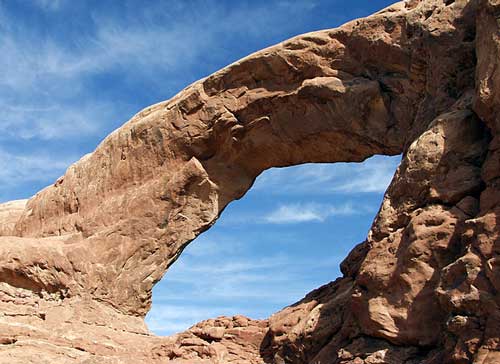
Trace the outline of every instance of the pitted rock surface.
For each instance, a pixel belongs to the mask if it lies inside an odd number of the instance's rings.
[[[96,150],[70,167],[64,176],[29,200],[0,205],[0,363],[214,363],[429,364],[500,364],[500,241],[498,223],[500,216],[500,20],[500,3],[496,0],[407,0],[338,28],[298,36],[249,56],[184,89],[175,98],[146,108],[105,139]],[[142,321],[151,304],[151,289],[194,238],[214,224],[228,203],[243,196],[260,173],[267,169],[311,162],[358,162],[376,154],[393,155],[404,155],[366,240],[355,247],[340,267],[344,276],[320,288],[266,320],[252,320],[241,316],[210,319],[172,337],[154,337]]]

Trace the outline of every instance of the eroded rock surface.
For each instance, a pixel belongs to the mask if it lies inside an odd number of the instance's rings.
[[[171,99],[145,109],[105,139],[95,151],[70,167],[63,177],[28,201],[0,206],[0,363],[228,363],[417,364],[464,363],[491,364],[500,362],[500,244],[498,222],[500,211],[500,157],[499,120],[500,3],[495,0],[459,1],[413,0],[398,3],[367,18],[353,21],[339,28],[302,35],[251,55],[190,86]],[[228,203],[243,196],[258,175],[267,168],[311,162],[359,162],[375,154],[398,155],[404,156],[366,240],[357,246],[341,265],[343,277],[308,294],[304,299],[261,322],[239,317],[207,320],[178,335],[164,338],[150,334],[142,321],[151,304],[151,289],[191,240],[211,226]]]
[[[15,226],[18,221],[20,217],[23,213],[27,202],[27,200],[17,200],[15,201],[11,201],[6,203],[0,204],[0,236],[6,236],[13,235]]]

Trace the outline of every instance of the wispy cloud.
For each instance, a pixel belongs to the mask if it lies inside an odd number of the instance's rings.
[[[99,136],[110,122],[114,125],[125,122],[139,108],[148,104],[124,108],[124,102],[116,99],[102,97],[109,88],[109,84],[100,85],[100,77],[114,77],[109,82],[128,82],[130,87],[137,84],[164,90],[160,97],[166,98],[184,87],[193,74],[197,74],[201,63],[208,72],[215,71],[217,66],[206,65],[207,53],[212,53],[212,63],[227,58],[231,53],[227,48],[237,36],[245,35],[249,40],[255,40],[277,31],[276,22],[281,24],[280,32],[291,27],[288,21],[289,13],[300,14],[301,8],[310,10],[315,7],[306,1],[299,1],[295,7],[287,7],[278,2],[271,6],[241,4],[232,8],[215,1],[208,3],[191,4],[177,3],[166,7],[161,3],[139,6],[133,3],[120,7],[117,14],[109,14],[98,11],[75,13],[70,16],[79,16],[79,21],[85,20],[86,28],[80,34],[64,37],[59,30],[54,34],[41,24],[19,22],[0,3],[0,54],[0,68],[6,71],[0,74],[0,127],[7,131],[10,138],[54,140],[87,135]],[[63,14],[71,9],[64,0],[37,0],[30,3],[41,12],[59,12]],[[275,13],[269,9],[277,7],[283,10]],[[149,102],[160,101],[157,97]]]
[[[223,307],[203,307],[205,308],[194,305],[182,304],[156,304],[153,311],[147,317],[146,322],[148,325],[149,329],[158,334],[170,334],[183,331],[196,323],[204,320],[222,315],[222,311],[226,315],[237,314],[239,309],[238,307],[225,306]]]
[[[113,119],[116,115],[116,109],[121,103],[112,104],[103,102],[99,103],[97,102],[90,104],[84,102],[71,107],[67,107],[57,104],[38,105],[34,104],[23,104],[14,105],[0,101],[0,126],[3,130],[0,140],[10,138],[26,140],[35,139],[46,141],[56,139],[65,139],[72,138],[88,134],[97,134],[100,130],[99,121]]]
[[[288,202],[280,204],[274,208],[262,213],[261,208],[257,209],[249,209],[243,212],[237,212],[229,215],[225,215],[220,224],[224,226],[232,226],[254,224],[289,224],[312,223],[310,222],[321,223],[326,221],[330,218],[337,216],[347,217],[348,216],[373,214],[378,206],[371,206],[358,201],[354,201],[338,204],[314,202],[314,198],[307,198],[301,195],[302,199],[312,201],[312,202]]]
[[[255,257],[247,253],[238,255],[227,253],[231,250],[228,244],[221,244],[219,255],[211,256],[209,250],[206,257],[197,256],[193,257],[189,255],[189,247],[184,256],[172,266],[168,272],[168,276],[160,284],[177,284],[189,290],[189,297],[198,294],[203,297],[217,300],[223,298],[261,298],[266,300],[293,303],[286,298],[296,294],[301,295],[307,292],[303,287],[298,288],[290,282],[304,283],[304,275],[303,268],[314,266],[314,269],[336,269],[343,258],[341,255],[326,256],[320,259],[309,257],[303,257],[299,260],[295,260],[286,254],[273,254],[267,257]],[[155,295],[155,299],[160,302],[164,300],[178,300],[184,298],[179,296],[173,297],[167,291]],[[268,285],[280,286],[275,291],[265,290]],[[217,264],[212,263],[217,260]]]
[[[206,75],[248,53],[250,44],[255,44],[255,50],[263,46],[262,42],[297,26],[287,21],[293,14],[306,20],[305,12],[315,8],[307,1],[298,1],[295,6],[289,7],[276,1],[265,4],[242,4],[230,5],[215,1],[156,3],[145,6],[140,2],[126,1],[120,5],[102,6],[64,0],[35,0],[14,5],[8,2],[0,2],[0,74],[0,143],[12,145],[8,153],[1,151],[1,164],[4,170],[0,175],[0,197],[8,199],[10,191],[7,187],[15,183],[45,180],[52,181],[74,160],[59,152],[74,140],[83,155],[92,150],[105,135],[123,123],[142,107],[168,98],[191,82]]]
[[[200,261],[187,261],[193,264],[197,264],[202,269],[193,270],[177,267],[175,272],[169,272],[170,276],[166,278],[166,283],[181,285],[190,291],[174,297],[167,291],[155,295],[156,302],[167,301],[183,301],[188,302],[194,298],[202,299],[217,303],[229,301],[238,302],[259,299],[267,303],[292,304],[295,300],[299,299],[311,289],[315,287],[307,283],[308,277],[304,275],[304,270],[310,268],[335,270],[344,257],[338,256],[319,259],[288,260],[287,264],[279,264],[269,265],[265,268],[259,264],[254,264],[250,261],[240,262],[226,270],[213,271],[213,265],[205,264]],[[218,259],[222,264],[224,260]],[[333,274],[331,279],[336,278]]]
[[[147,322],[151,330],[161,334],[170,334],[187,329],[188,327],[201,320],[222,315],[244,314],[253,318],[265,318],[273,311],[277,310],[300,299],[310,290],[323,282],[312,282],[310,275],[314,275],[315,270],[331,272],[333,280],[338,269],[338,265],[342,259],[341,255],[318,259],[303,257],[298,260],[284,254],[273,255],[266,257],[251,257],[248,253],[237,255],[232,254],[231,243],[220,243],[219,252],[214,256],[207,251],[209,257],[189,256],[189,247],[182,258],[171,267],[166,276],[155,289],[153,297],[155,303],[148,315]],[[198,306],[192,302],[201,302]]]
[[[332,188],[334,191],[350,193],[356,193],[360,192],[365,193],[378,193],[385,192],[391,181],[398,165],[399,165],[401,159],[400,155],[395,157],[375,157],[362,164],[357,170],[353,170],[352,176],[347,176],[342,182]]]
[[[381,156],[374,156],[361,163],[310,164],[302,165],[290,168],[276,168],[265,172],[258,178],[254,186],[255,189],[270,191],[276,194],[305,193],[309,194],[342,193],[383,193],[387,188],[400,161],[400,156],[389,157]]]
[[[353,215],[359,213],[359,210],[354,209],[349,203],[342,206],[337,206],[326,204],[315,204],[311,203],[303,204],[297,203],[295,204],[288,204],[279,206],[277,209],[271,212],[264,217],[265,222],[273,224],[285,224],[311,222],[324,222],[327,218],[338,215]]]
[[[0,149],[0,186],[12,186],[24,182],[46,180],[47,176],[55,173],[62,174],[65,170],[76,158],[66,156],[55,159],[42,153],[32,154],[13,154]]]
[[[161,4],[145,7],[122,7],[123,13],[118,16],[94,12],[88,22],[89,31],[75,39],[66,39],[64,43],[47,33],[41,34],[34,29],[14,27],[10,25],[15,21],[3,15],[6,23],[2,25],[0,49],[3,55],[0,65],[9,71],[1,74],[0,83],[16,90],[56,83],[59,87],[63,81],[82,82],[81,78],[98,73],[126,71],[125,76],[138,78],[150,76],[149,81],[168,75],[175,76],[178,71],[196,63],[204,58],[207,52],[214,48],[224,52],[224,40],[229,41],[238,34],[244,34],[249,38],[256,38],[276,31],[275,22],[281,22],[285,29],[291,26],[287,20],[290,13],[300,14],[302,10],[312,9],[315,5],[301,0],[291,8],[278,2],[274,7],[282,8],[282,12],[276,13],[270,10],[273,7],[257,5],[253,6],[242,5],[229,8],[217,2],[211,2],[211,6],[201,6],[177,4],[167,9]],[[36,0],[34,4],[45,10],[58,10],[64,2],[60,1]],[[76,84],[71,84],[73,90],[83,91]],[[66,93],[70,88],[64,88]]]
[[[218,236],[217,239],[207,237],[207,234],[202,234],[193,242],[189,245],[188,249],[183,252],[183,256],[187,256],[192,258],[211,257],[222,255],[234,255],[244,252],[245,244],[239,240],[229,235]]]

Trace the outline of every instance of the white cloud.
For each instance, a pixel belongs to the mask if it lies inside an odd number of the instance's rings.
[[[239,308],[229,307],[206,308],[184,304],[163,304],[159,303],[154,306],[152,311],[148,315],[146,319],[149,329],[157,333],[161,333],[170,334],[176,332],[180,332],[185,330],[198,322],[221,315],[221,312],[227,312],[229,314],[238,312]]]
[[[0,126],[3,130],[3,134],[0,138],[9,138],[29,140],[34,138],[42,140],[65,139],[92,134],[96,134],[100,131],[99,124],[109,120],[113,120],[117,117],[116,112],[120,104],[118,101],[114,104],[102,102],[88,103],[82,103],[69,107],[56,104],[40,106],[25,104],[12,105],[4,101],[0,101]]]
[[[229,236],[219,236],[217,241],[212,238],[207,238],[207,234],[202,234],[195,239],[183,253],[183,256],[187,256],[196,258],[201,257],[205,257],[216,256],[222,254],[236,254],[242,251],[243,246],[242,242]]]
[[[334,216],[344,216],[356,214],[365,209],[355,210],[349,203],[341,206],[337,206],[326,204],[317,204],[311,203],[303,204],[297,203],[295,204],[287,204],[279,206],[277,209],[271,212],[264,217],[264,221],[268,223],[275,224],[303,223],[306,222],[323,222],[328,218]]]
[[[317,221],[321,222],[324,221],[328,214],[323,214],[322,212],[315,208],[308,207],[308,208],[301,207],[301,206],[297,204],[295,205],[282,205],[276,210],[272,212],[266,216],[265,220],[270,223],[275,223],[279,224],[284,223],[295,223]]]
[[[287,168],[275,168],[264,172],[257,180],[253,188],[277,194],[298,194],[302,193],[313,194],[346,193],[383,193],[387,188],[400,161],[400,156],[389,157],[381,156],[374,156],[361,163],[306,164]]]
[[[377,193],[385,192],[392,179],[396,169],[400,162],[401,156],[387,158],[389,157],[382,158],[380,157],[371,159],[361,165],[358,170],[355,171],[353,178],[347,178],[340,184],[333,188],[334,191],[351,193],[362,192],[366,193],[373,192]]]
[[[298,1],[282,0],[278,2],[278,3],[280,7],[285,7],[283,8],[292,7],[297,7],[297,6],[305,10],[311,10],[317,7],[318,3],[315,1],[310,0],[306,1]]]
[[[342,256],[331,256],[320,259],[304,258],[297,260],[284,255],[274,255],[263,258],[251,257],[239,259],[233,255],[231,260],[226,261],[227,255],[222,253],[216,257],[209,256],[192,259],[185,255],[171,267],[160,285],[177,285],[185,290],[185,296],[179,296],[177,290],[174,298],[168,291],[162,291],[154,294],[155,302],[176,301],[196,297],[218,301],[222,299],[245,300],[260,298],[268,302],[292,303],[313,287],[304,283],[307,278],[303,271],[308,267],[309,273],[313,265],[315,269],[336,269],[343,258]],[[272,290],[266,289],[271,286],[276,288]]]
[[[261,271],[285,265],[289,263],[288,259],[283,255],[274,255],[269,257],[248,261],[250,260],[230,260],[216,265],[208,264],[199,265],[197,264],[188,264],[184,261],[179,261],[175,263],[175,269],[182,270],[183,274],[178,276],[177,279],[183,279],[192,275],[200,275],[207,274],[231,277],[233,274],[252,271]],[[225,245],[219,252],[219,256],[230,254],[230,249],[225,249]]]
[[[65,170],[76,158],[58,156],[57,159],[40,153],[36,154],[13,154],[0,149],[0,186],[14,186],[22,182],[41,181],[46,180],[48,176],[56,174],[62,174]]]
[[[248,223],[263,224],[293,224],[313,222],[323,222],[332,217],[337,216],[349,216],[376,212],[373,207],[357,202],[355,203],[351,202],[338,205],[311,202],[303,203],[284,203],[278,206],[273,210],[261,215],[257,209],[225,215],[223,217],[219,223],[223,226],[230,226],[247,225]],[[324,191],[324,194],[329,193]],[[316,194],[320,192],[315,191]]]
[[[124,68],[131,77],[150,77],[149,82],[158,78],[160,72],[175,76],[179,69],[203,60],[207,53],[214,49],[224,51],[224,40],[228,41],[236,34],[242,34],[256,38],[276,31],[275,21],[282,22],[285,27],[290,27],[288,20],[289,13],[298,13],[300,9],[309,10],[313,8],[308,2],[301,2],[293,7],[280,6],[286,10],[277,15],[269,10],[273,7],[246,6],[226,7],[215,2],[206,8],[196,10],[196,6],[176,5],[176,11],[166,10],[163,4],[135,9],[133,13],[123,9],[124,13],[113,17],[98,13],[93,13],[93,23],[89,21],[89,32],[77,39],[68,39],[66,43],[62,43],[49,36],[40,34],[30,29],[20,29],[9,26],[16,21],[3,15],[6,23],[2,25],[0,48],[2,55],[0,66],[9,71],[0,74],[0,83],[13,89],[25,91],[29,88],[52,84],[63,86],[63,81],[81,82],[80,78],[89,75]],[[65,2],[59,0],[36,0],[34,4],[45,10],[58,10]],[[155,16],[165,18],[162,22],[150,20]]]
[[[123,102],[116,100],[106,102],[90,88],[88,81],[97,75],[120,74],[123,79],[138,80],[147,87],[155,87],[167,90],[165,98],[171,95],[175,89],[183,87],[193,67],[202,62],[206,63],[208,53],[233,55],[227,49],[236,36],[256,39],[274,32],[282,32],[291,25],[288,21],[290,13],[302,15],[304,11],[310,10],[315,6],[309,1],[300,1],[291,8],[276,1],[274,8],[278,7],[283,10],[274,14],[272,6],[251,6],[243,4],[229,7],[214,1],[203,5],[176,3],[166,6],[160,3],[145,7],[123,6],[118,14],[102,14],[96,10],[90,17],[87,30],[78,37],[73,35],[63,38],[44,32],[37,31],[36,24],[31,28],[19,22],[0,5],[0,69],[6,70],[0,74],[0,128],[8,132],[9,138],[54,140],[89,135],[98,136],[109,122],[123,122],[137,110],[123,111]],[[32,4],[42,11],[50,12],[67,10],[68,2],[63,0],[33,0]]]
[[[339,255],[321,259],[310,259],[306,258],[298,260],[278,255],[257,259],[235,259],[234,255],[228,262],[227,255],[221,250],[217,257],[189,259],[189,255],[183,257],[173,265],[153,292],[154,303],[146,321],[150,329],[158,334],[170,334],[183,331],[197,322],[222,315],[227,316],[242,314],[254,318],[266,318],[273,312],[302,298],[307,292],[325,282],[313,282],[308,275],[315,269],[334,271],[342,259]],[[253,306],[247,303],[254,302]]]

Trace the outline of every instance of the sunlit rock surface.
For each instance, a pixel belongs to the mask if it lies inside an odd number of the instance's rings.
[[[64,176],[29,200],[0,206],[0,363],[289,363],[412,364],[465,363],[492,364],[500,362],[500,239],[497,225],[500,214],[500,72],[500,3],[496,0],[461,1],[413,0],[393,5],[368,18],[353,21],[339,28],[302,35],[251,55],[190,86],[170,100],[146,108],[105,139],[95,151],[70,167]],[[260,322],[240,316],[207,320],[173,337],[157,337],[148,332],[143,320],[151,304],[151,289],[192,239],[211,226],[228,203],[242,196],[264,169],[310,162],[359,162],[375,154],[400,155],[404,156],[366,240],[356,247],[341,265],[344,276],[312,292],[301,301]]]

